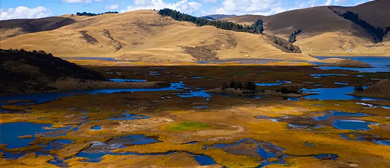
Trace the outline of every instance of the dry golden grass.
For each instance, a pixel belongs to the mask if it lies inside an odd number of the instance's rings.
[[[66,15],[54,18],[44,18],[50,22],[57,22],[58,18],[66,18],[71,23],[53,30],[48,30],[54,27],[46,28],[46,27],[55,23],[47,24],[49,23],[41,24],[43,30],[49,31],[29,32],[23,31],[17,26],[11,25],[0,27],[1,34],[5,37],[16,33],[21,35],[1,39],[0,44],[1,48],[22,48],[28,50],[43,50],[52,53],[56,56],[65,57],[113,57],[144,62],[189,62],[198,60],[183,48],[188,47],[201,47],[195,50],[195,54],[199,57],[210,54],[216,53],[216,57],[220,59],[247,58],[267,58],[298,61],[310,61],[317,60],[305,54],[292,54],[286,53],[272,46],[262,35],[258,35],[247,33],[242,33],[218,29],[210,26],[198,27],[192,23],[175,21],[168,17],[162,17],[156,11],[144,10],[117,14],[108,14],[91,17]],[[10,21],[3,21],[4,24],[18,24]],[[214,52],[205,51],[204,48],[209,48]],[[40,19],[32,21],[37,23]]]
[[[374,43],[372,39],[365,30],[353,23],[337,15],[333,10],[343,14],[346,11],[352,11],[359,14],[359,18],[364,20],[371,24],[384,28],[390,25],[388,17],[390,14],[388,9],[390,1],[384,0],[379,0],[370,2],[354,7],[328,7],[324,6],[290,11],[270,16],[265,16],[247,15],[222,19],[248,25],[259,19],[263,19],[266,34],[276,35],[287,39],[294,30],[302,29],[302,33],[298,35],[296,45],[298,45],[305,54],[331,56],[337,55],[356,56],[390,56],[390,37],[388,34],[381,43]]]

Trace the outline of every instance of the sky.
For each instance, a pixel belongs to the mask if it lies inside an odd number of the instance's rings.
[[[370,1],[371,0],[0,0],[0,20],[16,19],[21,18],[38,18],[83,12],[100,13],[108,11],[113,11],[124,12],[142,9],[159,9],[168,8],[177,10],[181,12],[197,16],[201,16],[213,14],[230,14],[241,15],[245,14],[270,15],[290,10],[318,6],[329,5],[352,6]]]

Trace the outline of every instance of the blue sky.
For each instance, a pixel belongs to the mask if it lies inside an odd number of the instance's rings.
[[[237,14],[235,15],[249,14],[270,15],[288,10],[325,5],[331,5],[352,6],[370,1],[371,0],[1,0],[0,19],[2,20],[20,18],[36,18],[74,13],[86,11],[89,12],[98,13],[108,11],[114,11],[123,12],[140,9],[154,9],[169,8],[178,10],[182,12],[198,16],[213,14]]]

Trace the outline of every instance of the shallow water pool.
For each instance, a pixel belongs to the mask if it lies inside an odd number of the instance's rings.
[[[368,126],[371,125],[376,125],[377,123],[370,122],[361,120],[335,120],[332,126],[338,129],[349,130],[362,131],[366,131],[372,129]]]

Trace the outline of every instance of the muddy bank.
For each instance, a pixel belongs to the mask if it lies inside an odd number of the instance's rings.
[[[281,83],[279,88],[274,90],[266,89],[261,90],[257,89],[257,85],[262,86],[263,84],[266,85],[271,86],[276,83],[256,83],[251,81],[247,82],[243,82],[231,81],[229,85],[225,82],[224,82],[222,86],[223,87],[206,90],[207,93],[221,94],[226,95],[249,96],[271,96],[290,97],[297,98],[305,96],[310,95],[310,93],[304,93],[300,90],[304,87],[300,84],[283,84],[284,82],[289,83],[291,83],[291,81],[285,81]],[[275,84],[279,85],[279,82]]]
[[[223,89],[221,88],[214,88],[216,89],[210,89],[205,91],[208,93],[220,94],[227,95],[246,96],[271,96],[286,97],[297,98],[307,96],[309,95],[313,95],[313,93],[303,93],[299,92],[295,93],[284,93],[277,90],[246,90],[230,88]]]
[[[365,63],[363,62],[350,59],[334,58],[330,58],[322,60],[319,62],[334,65],[335,65],[343,67],[370,67],[370,64]]]
[[[74,90],[105,89],[117,89],[136,88],[156,88],[169,87],[171,83],[165,82],[156,81],[150,82],[120,82],[102,81],[86,80],[82,80],[69,78],[64,80],[59,80],[48,84],[49,86],[57,88],[56,91],[65,91]]]
[[[381,98],[390,99],[390,80],[388,79],[384,79],[375,84],[362,91],[356,92],[351,94],[351,95],[358,96]]]

